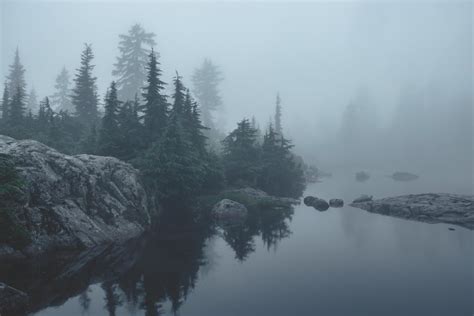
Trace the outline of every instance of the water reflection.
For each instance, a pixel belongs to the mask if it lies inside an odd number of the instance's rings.
[[[100,314],[116,315],[118,310],[125,308],[130,311],[141,311],[144,315],[151,316],[164,315],[168,306],[172,313],[176,314],[198,282],[198,272],[208,264],[206,245],[216,236],[221,236],[235,252],[235,258],[243,262],[255,249],[255,239],[260,237],[268,248],[276,247],[279,241],[291,234],[287,221],[293,214],[293,209],[262,209],[251,212],[245,223],[231,226],[214,225],[198,219],[192,211],[180,208],[164,214],[161,223],[152,234],[118,245],[101,246],[79,254],[69,253],[58,254],[51,258],[33,262],[24,262],[20,264],[4,264],[0,268],[0,279],[13,286],[27,292],[30,296],[29,310],[34,313],[51,306],[62,306],[70,297],[77,297],[82,314],[96,315],[97,311],[91,311],[91,302],[98,299],[93,295],[90,284],[99,284],[103,292],[104,301]]]

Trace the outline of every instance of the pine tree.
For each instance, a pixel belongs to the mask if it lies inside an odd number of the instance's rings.
[[[213,116],[213,113],[222,106],[222,100],[219,91],[219,85],[223,79],[222,75],[218,67],[209,59],[205,59],[201,67],[195,70],[192,79],[194,87],[193,91],[198,101],[201,106],[203,123],[206,127],[215,128],[215,124]]]
[[[75,82],[75,86],[73,90],[72,103],[75,108],[75,114],[81,123],[89,127],[97,122],[98,118],[98,102],[96,82],[96,78],[91,74],[94,67],[91,63],[94,56],[90,44],[86,44],[81,56],[81,66],[77,70],[76,76],[74,80]]]
[[[185,89],[181,81],[181,77],[177,74],[174,80],[174,92],[173,96],[174,100],[164,135],[159,141],[154,142],[142,160],[142,168],[148,179],[154,179],[153,182],[162,199],[168,201],[172,201],[185,200],[191,197],[200,190],[205,171],[203,161],[191,141],[190,125],[185,123],[191,117],[186,115],[186,100]]]
[[[102,119],[102,123],[99,135],[98,146],[98,151],[101,155],[112,156],[117,157],[119,150],[119,145],[120,133],[118,123],[118,111],[120,106],[120,102],[117,96],[117,91],[115,82],[112,82],[110,88],[107,93],[105,100],[105,111],[104,115]]]
[[[8,92],[10,96],[14,96],[17,92],[19,87],[23,96],[26,94],[26,84],[24,76],[25,70],[21,63],[19,53],[18,47],[15,52],[14,62],[10,67],[10,71],[7,77],[8,83]]]
[[[224,151],[224,155],[223,159],[226,178],[229,183],[235,185],[255,185],[259,169],[259,161],[260,151],[257,142],[257,130],[251,127],[251,123],[248,119],[244,119],[237,124],[237,128],[228,135],[223,141]]]
[[[143,46],[153,47],[155,44],[155,34],[146,32],[139,24],[135,24],[129,29],[128,34],[119,35],[120,39],[119,46],[120,56],[118,57],[112,74],[117,77],[117,84],[119,99],[122,100],[132,100],[144,85],[147,77],[146,74],[146,68],[148,61],[149,49]]]
[[[275,132],[280,135],[283,135],[282,125],[281,120],[282,114],[281,99],[279,94],[278,92],[276,99],[275,118]]]
[[[274,129],[271,123],[264,136],[264,140],[262,145],[261,168],[259,172],[257,183],[258,187],[270,194],[280,196],[300,197],[304,189],[304,185],[305,181],[302,166],[296,162],[296,158],[291,151],[292,145],[290,141],[286,139]]]
[[[157,140],[164,132],[166,126],[168,107],[167,101],[165,95],[161,93],[164,88],[164,82],[160,81],[161,71],[156,56],[153,49],[149,57],[149,63],[147,68],[148,72],[147,81],[147,85],[144,90],[143,96],[145,100],[144,110],[143,108],[144,116],[144,122],[147,144]]]
[[[70,80],[69,72],[64,66],[61,71],[56,78],[55,85],[56,92],[52,95],[51,100],[52,106],[58,111],[66,111],[70,113],[74,113],[74,108],[71,101]]]

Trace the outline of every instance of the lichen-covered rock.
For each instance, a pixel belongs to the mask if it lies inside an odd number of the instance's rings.
[[[433,223],[448,223],[461,226],[470,229],[474,229],[474,196],[450,194],[443,193],[439,194],[427,193],[385,198],[377,200],[361,201],[354,201],[351,206],[363,209],[370,212],[419,221]]]
[[[38,142],[31,140],[18,141],[6,136],[0,136],[0,153],[8,155],[13,159],[24,183],[26,202],[18,214],[18,218],[31,237],[31,244],[22,251],[28,254],[39,254],[48,250],[94,246],[105,242],[122,241],[141,234],[151,223],[150,209],[148,209],[146,192],[139,178],[138,171],[130,165],[112,157],[103,157],[88,155],[68,156]],[[4,252],[8,252],[8,245],[0,245]]]
[[[212,212],[213,216],[218,220],[227,221],[243,220],[247,217],[248,211],[246,207],[242,204],[229,199],[224,199],[220,201],[213,207]]]

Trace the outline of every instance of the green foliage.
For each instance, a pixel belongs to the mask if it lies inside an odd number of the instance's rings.
[[[270,124],[268,131],[264,136],[264,140],[262,145],[261,168],[259,174],[257,183],[258,187],[270,194],[280,196],[299,197],[303,192],[305,185],[305,181],[303,167],[297,163],[293,155],[290,150],[292,146],[289,140],[285,139],[282,135],[277,133]]]
[[[152,49],[149,61],[147,68],[148,72],[147,79],[147,84],[144,90],[143,96],[145,100],[145,104],[143,108],[144,115],[145,139],[148,145],[152,143],[162,136],[166,129],[168,109],[168,104],[165,96],[162,92],[164,89],[164,82],[160,80],[161,72],[156,55]]]
[[[20,209],[24,199],[24,192],[21,190],[22,184],[11,157],[0,153],[0,243],[4,243],[19,248],[26,246],[30,241],[28,234],[19,221],[17,217],[18,210]]]
[[[120,137],[118,121],[118,113],[121,102],[117,99],[117,91],[115,82],[112,82],[109,90],[105,99],[105,113],[102,119],[102,123],[99,135],[98,142],[98,153],[105,156],[118,156],[120,149]]]
[[[236,185],[240,186],[244,185],[255,186],[260,168],[260,149],[257,140],[257,130],[251,126],[249,119],[244,119],[237,124],[237,128],[226,137],[223,142],[224,151],[223,158],[225,174],[227,182],[232,185]]]

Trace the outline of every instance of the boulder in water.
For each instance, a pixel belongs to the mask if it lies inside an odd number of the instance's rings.
[[[325,200],[317,198],[318,197],[308,196],[304,198],[304,201],[305,205],[313,207],[319,211],[325,211],[329,208],[329,204]]]
[[[344,206],[344,203],[342,199],[330,199],[329,202],[329,206],[335,208],[339,208]]]

